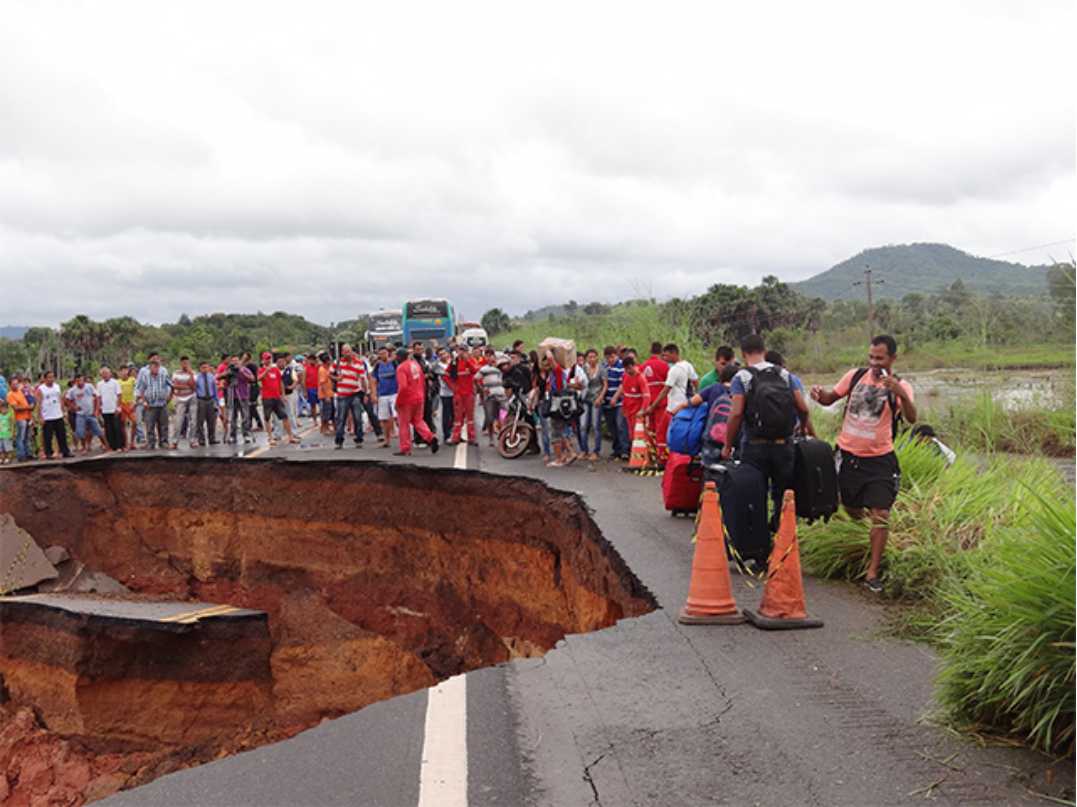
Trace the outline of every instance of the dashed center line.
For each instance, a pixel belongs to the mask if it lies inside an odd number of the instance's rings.
[[[466,675],[462,674],[449,679],[429,690],[424,732],[424,742],[421,757],[419,807],[468,807],[467,698]],[[461,441],[457,445],[454,457],[454,469],[467,469],[467,442]]]

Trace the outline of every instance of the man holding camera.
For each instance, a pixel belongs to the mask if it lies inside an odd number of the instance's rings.
[[[250,389],[254,376],[250,369],[242,364],[238,355],[230,355],[217,375],[218,384],[224,392],[226,420],[225,425],[225,442],[231,444],[237,443],[237,417],[241,424],[244,443],[251,443],[251,414]],[[209,437],[212,439],[212,430]]]

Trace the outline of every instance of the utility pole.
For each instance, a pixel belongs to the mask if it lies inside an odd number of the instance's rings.
[[[867,318],[868,332],[869,339],[875,335],[875,312],[872,288],[873,284],[883,284],[885,281],[881,279],[877,280],[873,280],[872,276],[873,270],[866,264],[864,272],[865,280],[853,282],[852,286],[866,286],[868,310]]]

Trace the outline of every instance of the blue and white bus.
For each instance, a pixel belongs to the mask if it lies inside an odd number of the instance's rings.
[[[407,346],[418,340],[428,345],[432,340],[442,346],[447,345],[449,340],[455,335],[455,315],[452,303],[445,299],[430,298],[405,301],[403,308],[403,339]]]

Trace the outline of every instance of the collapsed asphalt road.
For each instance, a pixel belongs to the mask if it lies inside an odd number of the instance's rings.
[[[686,593],[691,559],[691,522],[664,514],[657,480],[627,476],[604,464],[549,470],[532,459],[505,461],[486,449],[466,451],[467,467],[500,474],[528,474],[582,494],[603,533],[657,599],[662,609],[595,633],[569,636],[541,659],[517,661],[453,678],[438,687],[383,701],[279,743],[170,775],[102,802],[112,805],[519,805],[690,805],[719,804],[804,805],[945,804],[1043,804],[1036,793],[1072,789],[1072,767],[1023,750],[977,745],[931,724],[933,656],[925,646],[878,637],[883,608],[846,585],[806,580],[809,611],[827,622],[825,629],[800,633],[763,633],[749,626],[685,627],[674,619]],[[333,452],[309,436],[303,449],[276,449],[271,454],[296,460],[387,458],[374,448]],[[735,593],[741,606],[754,606],[760,594],[734,574]],[[417,463],[451,468],[454,452],[444,451],[435,457],[416,456]]]

